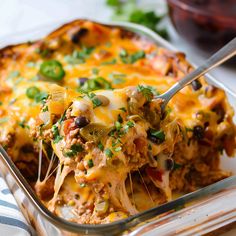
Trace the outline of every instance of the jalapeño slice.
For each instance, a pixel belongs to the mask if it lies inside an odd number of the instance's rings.
[[[63,68],[61,63],[59,61],[55,60],[50,60],[42,63],[40,67],[40,71],[39,71],[41,75],[48,79],[52,79],[53,80],[58,81],[62,80],[65,75],[65,72]]]

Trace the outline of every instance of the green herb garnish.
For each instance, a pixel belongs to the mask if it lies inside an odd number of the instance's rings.
[[[48,106],[45,106],[42,110],[42,112],[44,112],[48,111]]]
[[[106,150],[104,151],[106,156],[110,158],[112,158],[114,154],[113,153],[111,150],[112,149],[106,148],[108,149],[104,149]]]
[[[121,84],[127,81],[125,79],[126,75],[124,74],[110,73],[108,77],[112,80],[113,84]]]
[[[14,71],[10,72],[9,77],[8,75],[7,79],[12,79],[17,77],[20,76],[20,72],[18,71]]]
[[[90,159],[87,161],[87,163],[90,169],[91,168],[95,165],[94,164],[93,161],[94,160]]]
[[[122,62],[126,64],[132,64],[139,60],[140,59],[145,58],[145,52],[143,51],[138,51],[132,54],[128,54],[125,50],[124,52],[124,49],[122,49],[119,54]]]
[[[97,75],[99,74],[99,69],[97,68],[93,68],[92,70],[92,74]]]
[[[35,52],[43,57],[47,57],[48,56],[50,52],[49,49],[43,49],[37,48],[36,47]]]
[[[40,102],[45,103],[46,99],[47,99],[48,95],[46,92],[42,91],[40,91],[37,87],[33,86],[31,87],[29,87],[26,91],[26,96],[30,99],[34,100],[37,104],[38,103]]]
[[[93,107],[94,108],[95,108],[103,104],[102,103],[98,98],[94,98],[92,99]]]
[[[126,133],[127,133],[130,128],[134,127],[134,122],[130,121],[128,121],[124,127],[125,134]]]
[[[34,98],[34,99],[36,103],[40,103],[41,102],[43,104],[47,103],[46,102],[47,97],[48,99],[48,93],[47,93],[43,91],[41,91],[41,92],[37,94]]]
[[[67,63],[72,64],[72,65],[85,63],[86,60],[90,55],[93,51],[94,49],[94,47],[88,47],[82,46],[82,49],[80,51],[74,50],[72,54],[70,55],[66,55],[64,58],[64,59]]]
[[[28,127],[30,126],[26,125],[26,121],[23,119],[22,121],[18,122],[18,125],[23,128],[30,128]]]
[[[102,152],[104,149],[104,147],[102,143],[100,142],[98,143],[98,147]]]
[[[117,63],[117,60],[115,58],[109,61],[102,62],[101,65],[112,65]]]
[[[115,150],[113,151],[118,152],[122,150],[122,148],[121,147],[117,147],[113,149]]]
[[[86,183],[80,183],[80,187],[82,188],[86,187]]]
[[[143,51],[139,51],[135,53],[130,55],[130,63],[132,64],[139,60],[140,59],[144,58],[145,56],[145,52]]]
[[[36,66],[36,63],[34,62],[28,62],[26,65],[27,67],[32,68]]]
[[[182,166],[182,165],[175,162],[174,161],[174,165],[173,170],[176,170],[181,168]]]
[[[111,89],[112,87],[110,82],[101,77],[96,77],[98,78],[88,79],[79,89],[79,91],[86,92],[88,92],[101,89]]]
[[[123,119],[119,113],[118,118],[118,122],[123,123]]]
[[[91,100],[93,104],[93,108],[95,108],[101,105],[102,105],[102,103],[98,97],[95,96],[97,95],[93,93],[89,93],[91,94],[88,94],[88,96]]]
[[[185,127],[186,132],[193,132],[195,130],[193,128]]]
[[[121,49],[119,53],[120,58],[121,57],[125,57],[129,55],[128,54],[126,50],[125,49]]]
[[[161,27],[162,21],[165,15],[165,14],[159,15],[161,14],[157,14],[152,10],[144,10],[140,7],[138,7],[137,0],[129,0],[125,1],[119,0],[106,0],[106,4],[113,9],[113,12],[112,19],[116,21],[125,21],[132,22],[143,25],[158,33],[160,35],[165,38],[168,38],[168,34],[165,28]]]
[[[122,111],[124,112],[127,112],[127,109],[125,107],[122,107],[118,109]]]
[[[119,131],[121,130],[122,126],[120,122],[118,121],[116,121],[115,124],[116,130]]]
[[[7,122],[9,119],[9,117],[4,117],[0,118],[0,124]]]
[[[137,89],[139,93],[140,91],[144,97],[145,97],[148,102],[149,102],[151,101],[153,97],[153,93],[150,87],[146,87],[142,85],[138,85]]]
[[[58,127],[55,125],[52,126],[52,131],[54,138],[53,137],[54,143],[57,143],[64,138],[61,136],[60,135]]]
[[[158,130],[150,129],[150,135],[156,138],[162,143],[165,139],[165,135],[164,131],[160,130],[156,131]]]
[[[69,157],[73,157],[77,154],[83,151],[83,148],[81,144],[73,144],[68,152],[65,153],[65,155]]]

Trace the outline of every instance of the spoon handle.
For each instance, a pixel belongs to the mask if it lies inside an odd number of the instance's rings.
[[[236,37],[228,43],[208,59],[200,66],[199,67],[188,74],[182,79],[175,84],[166,92],[161,96],[164,100],[164,108],[170,99],[180,90],[187,85],[207,72],[211,69],[221,64],[227,60],[235,55],[236,55]]]

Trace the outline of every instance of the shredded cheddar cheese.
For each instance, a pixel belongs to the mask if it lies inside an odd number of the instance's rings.
[[[233,111],[223,91],[207,83],[202,76],[196,83],[189,85],[174,96],[163,115],[160,108],[163,100],[155,99],[155,95],[163,93],[192,69],[182,53],[174,52],[159,47],[145,37],[114,27],[109,27],[88,21],[76,20],[58,29],[41,40],[8,47],[0,50],[0,142],[28,181],[35,187],[35,191],[46,207],[57,215],[74,222],[90,224],[108,223],[131,216],[147,209],[169,201],[181,193],[186,193],[217,181],[231,174],[219,169],[220,153],[224,151],[231,157],[235,150],[235,126],[232,121]]]

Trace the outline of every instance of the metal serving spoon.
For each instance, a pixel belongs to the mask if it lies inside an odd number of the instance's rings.
[[[235,55],[236,55],[236,37],[214,54],[200,66],[199,67],[188,74],[181,80],[176,83],[168,90],[164,93],[158,96],[155,96],[154,99],[162,99],[163,101],[162,106],[161,104],[162,114],[164,111],[166,106],[171,98],[178,92],[187,85],[198,78],[203,75],[210,70],[221,64]]]

